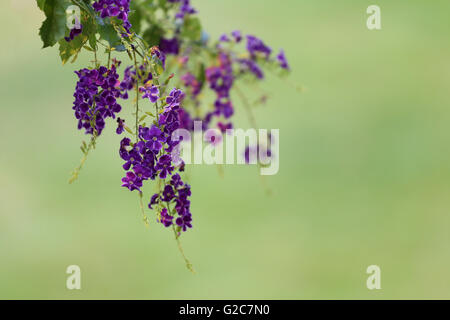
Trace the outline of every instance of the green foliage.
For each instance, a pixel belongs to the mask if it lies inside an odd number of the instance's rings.
[[[113,48],[117,47],[122,44],[119,36],[116,30],[112,24],[111,23],[110,19],[102,19],[98,18],[96,19],[97,23],[97,29],[100,36],[100,39],[102,39],[108,42],[110,47]]]
[[[72,41],[68,42],[64,39],[59,40],[59,51],[61,60],[63,64],[67,63],[72,57],[72,64],[77,58],[79,53],[83,47],[89,51],[95,51],[97,46],[96,41],[96,26],[92,18],[88,14],[83,13],[81,17],[81,24],[83,25],[83,29],[82,34],[74,38]],[[86,43],[89,43],[90,47],[86,46]]]
[[[181,34],[181,36],[190,40],[194,41],[198,41],[201,39],[202,33],[202,29],[201,24],[199,19],[195,17],[187,17],[184,21],[183,28]]]
[[[164,29],[163,31],[162,28],[155,24],[151,26],[145,31],[143,35],[143,39],[150,45],[148,46],[154,46],[159,44],[161,38],[164,33]]]
[[[45,12],[46,19],[43,23],[39,31],[39,35],[40,35],[43,42],[43,48],[50,47],[54,45],[65,36],[66,28],[66,11],[67,7],[71,5],[70,1],[66,0],[37,0],[37,4],[40,9]]]
[[[141,21],[143,18],[143,14],[141,10],[141,8],[136,2],[132,1],[131,0],[130,7],[130,13],[128,18],[132,26],[134,32],[139,33],[140,33],[141,29]]]

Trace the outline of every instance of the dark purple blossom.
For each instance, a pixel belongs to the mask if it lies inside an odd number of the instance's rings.
[[[231,34],[236,42],[238,43],[242,40],[242,36],[240,31],[238,30],[236,30],[231,33]]]
[[[187,15],[191,14],[195,14],[197,12],[190,4],[190,0],[167,0],[168,2],[173,3],[180,3],[180,7],[179,10],[176,15],[176,18],[182,19]]]
[[[172,219],[173,221],[173,216],[171,216],[166,208],[163,208],[160,214],[160,222],[166,227],[168,227],[172,225],[173,224]]]
[[[151,101],[149,102],[155,103],[159,98],[159,90],[157,86],[153,85],[149,86],[141,87],[138,89],[145,94],[142,95],[142,98],[147,98]]]
[[[244,72],[246,71],[251,73],[255,75],[258,79],[262,79],[264,78],[264,74],[262,70],[256,62],[250,59],[241,59],[239,60],[238,60],[241,65],[241,67]]]
[[[111,17],[115,17],[120,20],[121,20],[125,29],[128,33],[130,31],[131,25],[128,19],[128,15],[130,10],[130,0],[100,0],[93,3],[93,8],[99,13],[101,18]]]
[[[72,41],[75,37],[81,34],[83,29],[83,25],[81,24],[80,23],[80,28],[77,28],[75,27],[70,30],[69,36],[64,38],[64,39],[68,42]]]
[[[263,54],[266,58],[268,58],[273,50],[270,47],[266,46],[262,40],[256,37],[251,35],[247,35],[247,49],[253,59],[259,53]]]
[[[175,193],[173,187],[170,185],[166,185],[164,188],[162,195],[161,200],[165,202],[169,202],[175,197]]]
[[[142,180],[137,177],[134,173],[130,171],[131,172],[127,172],[126,177],[122,178],[122,182],[123,182],[122,186],[125,187],[126,187],[131,191],[135,190],[139,190],[140,192],[140,187],[142,187]]]
[[[174,169],[171,162],[172,160],[170,155],[166,154],[160,157],[157,164],[156,163],[155,169],[159,171],[159,178],[161,179],[165,179]]]
[[[280,50],[279,54],[277,56],[277,60],[279,61],[281,68],[288,70],[290,70],[290,68],[287,60],[285,56],[285,54],[283,50]]]
[[[192,218],[191,214],[187,214],[177,218],[176,221],[177,226],[179,226],[184,233],[187,229],[188,228],[192,228],[192,223],[191,225],[192,219]]]
[[[118,126],[116,130],[116,133],[120,135],[121,134],[122,134],[124,130],[124,126],[125,120],[121,119],[119,116],[117,120]]]
[[[159,45],[159,49],[167,55],[170,54],[174,55],[178,55],[179,54],[180,46],[179,41],[175,38],[169,39],[161,38],[160,41]]]
[[[181,179],[180,175],[177,173],[172,176],[170,183],[175,189],[184,185],[183,181]]]
[[[148,204],[149,209],[151,209],[152,210],[154,205],[158,203],[159,203],[159,194],[155,194],[153,195],[152,195],[149,205]]]
[[[140,131],[140,137],[145,140],[146,140],[145,145],[148,149],[152,151],[157,153],[160,149],[161,150],[166,139],[162,131],[156,126],[154,125],[150,128],[141,128]]]
[[[116,101],[121,95],[118,85],[119,83],[115,64],[108,70],[104,65],[96,69],[89,69],[85,68],[75,72],[79,78],[76,87],[74,95],[75,100],[73,104],[73,109],[75,112],[75,116],[78,120],[78,129],[85,129],[86,134],[95,134],[100,135],[104,128],[105,124],[105,118],[109,117],[114,118],[117,113],[121,111],[121,106]]]

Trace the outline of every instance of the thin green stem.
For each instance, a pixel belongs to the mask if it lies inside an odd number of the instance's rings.
[[[250,122],[254,129],[258,128],[255,118],[252,112],[250,103],[249,103],[247,98],[240,89],[236,86],[235,89],[239,96],[240,97],[248,116]],[[272,191],[268,186],[263,175],[260,174],[261,180],[263,187],[264,188],[267,195],[271,195]],[[261,167],[260,163],[258,161],[258,169],[262,168]]]
[[[187,258],[184,253],[183,246],[182,248],[181,242],[178,235],[174,225],[172,225],[172,228],[174,233],[175,239],[177,243],[178,248],[186,264],[186,266],[194,275],[195,273],[195,271],[192,264]]]
[[[139,108],[139,71],[136,56],[136,52],[134,49],[133,54],[134,61],[136,73],[136,85],[135,83],[136,89],[136,107],[135,122],[135,126],[136,142],[138,142],[139,136],[138,136]]]
[[[141,192],[139,192],[139,197],[140,207],[144,224],[147,226],[145,227],[149,227],[149,221],[147,215],[145,214],[143,200],[143,193]]]
[[[69,180],[69,184],[70,184],[77,180],[80,172],[84,165],[86,161],[91,150],[95,148],[97,136],[95,132],[94,133],[89,144],[85,150],[83,151],[84,155],[83,156],[78,167],[73,170],[71,178]]]

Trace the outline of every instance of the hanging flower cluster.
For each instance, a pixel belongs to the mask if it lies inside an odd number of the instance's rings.
[[[243,35],[239,29],[223,35],[216,41],[210,41],[208,34],[204,31],[190,0],[138,1],[124,0],[78,0],[73,2],[80,6],[81,16],[76,18],[80,28],[67,29],[65,10],[59,1],[37,1],[38,6],[45,13],[46,18],[39,32],[45,48],[58,44],[62,62],[74,61],[82,51],[93,55],[92,66],[83,68],[75,72],[78,77],[75,89],[73,107],[79,129],[90,136],[90,144],[83,142],[81,149],[84,155],[79,167],[75,169],[71,181],[76,180],[89,152],[94,149],[98,139],[108,125],[108,118],[116,119],[113,129],[121,138],[118,154],[123,161],[124,174],[121,181],[122,187],[139,194],[144,221],[148,222],[147,209],[156,212],[154,220],[174,230],[177,241],[181,233],[193,227],[191,208],[191,187],[182,175],[186,167],[182,160],[175,156],[179,141],[172,141],[172,135],[179,127],[194,131],[194,121],[201,120],[203,129],[216,128],[223,132],[233,128],[232,118],[235,113],[234,91],[238,92],[250,113],[250,106],[238,88],[264,79],[266,69],[270,68],[282,75],[291,69],[282,49],[274,59],[270,47],[254,35]],[[248,146],[244,156],[248,162],[252,155],[264,148],[268,156],[273,156],[270,147],[260,143],[256,146]],[[114,56],[121,54],[132,61],[129,66],[124,66],[122,80],[117,72],[121,64]],[[145,182],[152,183],[156,190],[144,198],[144,186]],[[124,112],[119,100],[130,99],[131,109]],[[220,141],[211,136],[211,142],[214,146]],[[133,118],[126,118],[131,110]],[[183,256],[189,268],[191,263]],[[265,101],[265,95],[258,100]],[[147,198],[147,206],[142,204]]]
[[[99,13],[101,18],[111,17],[115,17],[122,21],[125,30],[129,31],[131,27],[131,23],[129,22],[128,17],[130,10],[130,0],[100,0],[93,3],[93,8]]]
[[[105,119],[109,117],[115,118],[116,114],[120,112],[122,108],[117,99],[121,97],[121,92],[117,86],[119,76],[116,71],[116,66],[112,65],[110,69],[104,66],[94,69],[89,69],[85,68],[75,72],[79,78],[75,88],[73,108],[75,112],[75,116],[78,121],[78,129],[85,129],[86,134],[93,134],[100,135],[105,127]]]

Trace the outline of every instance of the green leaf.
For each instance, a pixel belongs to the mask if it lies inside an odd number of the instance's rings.
[[[61,59],[63,64],[67,63],[72,57],[71,63],[77,59],[79,53],[84,46],[86,50],[93,51],[96,49],[96,43],[95,38],[96,32],[96,27],[94,23],[92,18],[87,14],[83,13],[81,17],[81,23],[83,26],[83,30],[81,34],[75,37],[72,41],[68,42],[64,39],[59,40],[59,50]],[[84,45],[89,41],[91,46],[90,48]],[[93,41],[90,40],[94,39]]]
[[[145,31],[143,35],[143,39],[148,43],[149,47],[155,46],[159,45],[159,43],[164,31],[157,25],[153,25]]]
[[[105,19],[100,21],[102,22],[98,24],[98,33],[100,34],[100,38],[108,42],[111,48],[117,47],[117,46],[121,45],[121,40],[114,27],[110,22]]]
[[[70,59],[72,57],[73,57],[72,61],[73,63],[76,59],[85,42],[86,38],[80,35],[80,36],[75,37],[72,41],[68,42],[64,39],[60,40],[59,43],[59,51],[61,59],[63,64],[67,63]]]
[[[44,11],[44,8],[46,0],[37,0],[37,4],[40,10]]]
[[[143,17],[140,6],[135,2],[131,0],[130,7],[130,12],[128,18],[128,19],[132,26],[132,30],[136,33],[140,33],[141,29],[141,21]]]
[[[130,134],[135,135],[135,134],[129,127],[125,126],[125,130],[130,133]]]
[[[181,36],[188,39],[193,41],[197,41],[201,40],[202,33],[202,29],[201,24],[199,19],[195,17],[187,17],[184,22],[183,27],[181,32]]]
[[[46,18],[41,27],[39,33],[43,42],[43,48],[50,47],[54,45],[65,36],[66,28],[66,11],[67,7],[71,5],[70,0],[38,0],[37,5],[44,11]]]

